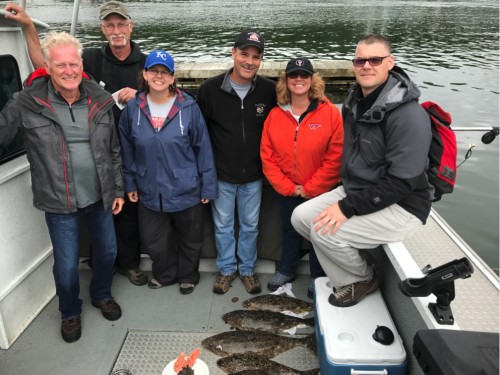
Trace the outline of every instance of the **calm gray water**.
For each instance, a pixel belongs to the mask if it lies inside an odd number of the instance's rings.
[[[266,38],[266,58],[286,60],[293,56],[303,55],[315,59],[351,59],[358,39],[368,33],[382,33],[391,39],[397,63],[405,69],[422,90],[422,101],[434,100],[451,112],[456,126],[499,126],[499,5],[497,0],[454,1],[354,0],[251,0],[179,0],[175,1],[127,1],[135,23],[134,38],[146,52],[160,47],[169,51],[176,60],[228,61],[235,35],[247,28],[258,28]],[[472,156],[459,170],[455,192],[436,204],[435,208],[490,266],[499,267],[499,138],[489,145],[481,144],[479,132],[462,132],[457,134],[459,145],[459,159],[463,158],[470,143],[477,145]],[[51,25],[52,29],[69,31],[73,1],[27,0],[27,8],[33,17]],[[81,38],[85,46],[98,46],[103,40],[98,25],[98,1],[82,1],[77,36]]]

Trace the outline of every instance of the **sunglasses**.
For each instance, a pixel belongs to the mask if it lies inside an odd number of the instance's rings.
[[[370,66],[379,66],[385,58],[389,57],[390,55],[381,57],[359,58],[356,58],[352,60],[353,65],[356,67],[364,67],[367,61],[368,63],[369,61]]]
[[[298,77],[303,78],[301,79],[306,79],[310,77],[311,77],[311,75],[305,72],[301,71],[296,71],[298,72],[293,72],[287,75],[288,78],[295,79]]]

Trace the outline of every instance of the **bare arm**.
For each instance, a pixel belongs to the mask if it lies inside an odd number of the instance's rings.
[[[13,3],[8,3],[4,9],[7,13],[4,18],[14,20],[20,24],[24,31],[26,41],[30,58],[35,69],[44,67],[44,59],[41,51],[41,47],[39,37],[35,27],[31,19],[22,7]]]

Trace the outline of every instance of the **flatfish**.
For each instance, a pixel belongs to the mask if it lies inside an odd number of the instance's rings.
[[[250,353],[240,353],[221,358],[217,361],[217,365],[224,371],[229,374],[257,374],[254,372],[247,372],[253,370],[260,370],[259,374],[286,375],[315,375],[319,373],[319,368],[304,371],[300,371],[271,360],[261,355],[249,352]]]
[[[296,314],[308,313],[313,311],[313,304],[310,302],[287,296],[286,294],[277,295],[268,294],[257,296],[244,301],[243,305],[246,309],[255,310],[267,310],[277,312],[291,311]]]
[[[270,358],[274,357],[297,346],[304,346],[316,355],[316,347],[314,334],[298,338],[286,336],[282,336],[271,333],[259,331],[228,331],[207,338],[202,341],[203,346],[219,356],[226,356],[237,353],[253,352]]]
[[[224,314],[222,318],[226,324],[227,324],[232,328],[240,330],[247,330],[252,329],[270,332],[278,334],[294,328],[302,328],[314,326],[314,318],[306,318],[304,319],[283,314],[279,312],[263,310],[236,310]]]

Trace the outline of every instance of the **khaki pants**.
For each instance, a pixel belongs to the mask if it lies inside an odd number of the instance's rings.
[[[416,230],[422,223],[419,219],[398,205],[394,204],[382,210],[370,214],[359,216],[353,216],[341,225],[335,235],[327,234],[321,235],[321,231],[315,232],[312,222],[314,218],[328,206],[342,199],[346,196],[344,189],[342,186],[303,203],[294,210],[291,220],[294,227],[302,236],[311,242],[321,265],[334,287],[344,286],[357,282],[371,279],[373,271],[364,258],[360,256],[358,249],[373,249],[384,243],[401,241],[410,233]]]

